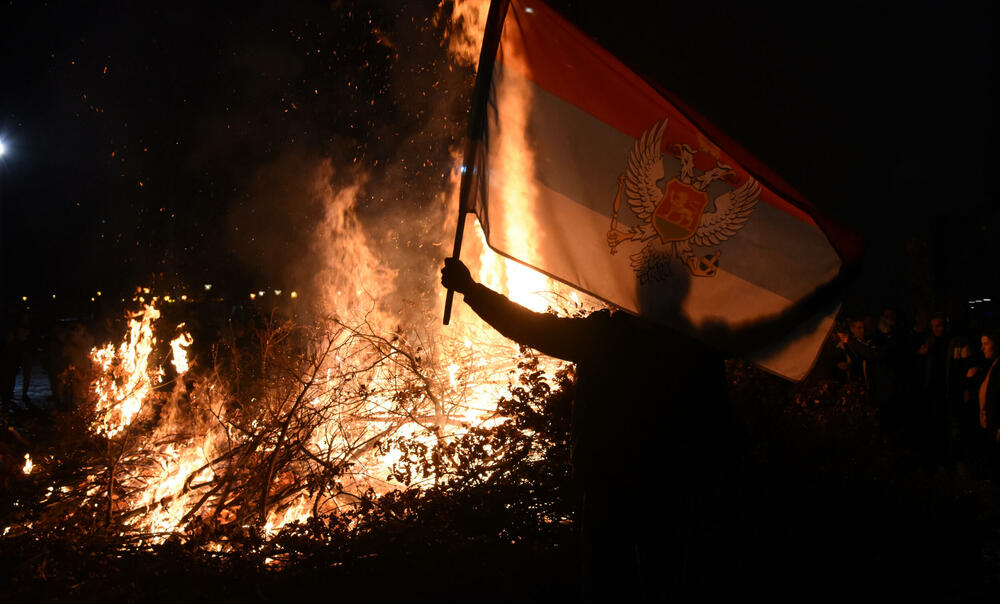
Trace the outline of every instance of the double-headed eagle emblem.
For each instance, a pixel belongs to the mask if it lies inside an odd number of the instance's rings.
[[[703,139],[698,150],[686,144],[672,145],[668,151],[680,161],[680,173],[666,180],[662,188],[656,183],[666,177],[661,153],[662,139],[667,123],[666,118],[642,134],[629,155],[625,172],[620,176],[607,242],[613,255],[619,245],[627,241],[647,242],[643,248],[630,256],[631,265],[642,283],[662,279],[670,274],[670,261],[676,255],[695,276],[711,277],[717,273],[721,249],[705,256],[696,254],[691,246],[709,247],[718,245],[735,235],[748,221],[757,203],[760,193],[760,184],[751,177],[737,187],[736,174],[730,166],[720,161],[715,146]],[[624,188],[629,207],[642,223],[623,230],[617,220]],[[710,200],[707,188],[718,180],[730,186],[730,190]],[[714,202],[714,211],[705,211]],[[697,169],[696,162],[708,169]],[[706,156],[712,164],[705,164]]]

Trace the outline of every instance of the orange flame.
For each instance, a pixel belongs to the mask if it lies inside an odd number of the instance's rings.
[[[189,333],[184,332],[172,340],[170,343],[172,354],[172,363],[175,368],[178,375],[184,374],[189,368],[189,363],[187,359],[187,353],[186,349],[193,344],[193,338]],[[183,323],[177,326],[179,330],[184,325]]]
[[[93,428],[96,432],[111,438],[126,429],[141,410],[143,402],[153,387],[148,369],[149,357],[155,342],[151,325],[161,314],[152,305],[146,305],[144,311],[137,313],[130,318],[128,331],[124,340],[117,350],[111,344],[91,350],[91,359],[99,366],[100,372],[93,385],[97,400],[96,408],[97,416]]]
[[[447,32],[445,42],[452,57],[458,63],[475,67],[478,61],[490,4],[488,0],[456,0],[453,4],[451,19],[451,26]]]

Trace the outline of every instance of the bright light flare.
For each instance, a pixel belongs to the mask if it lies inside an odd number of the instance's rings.
[[[22,469],[23,474],[28,475],[32,472],[34,465],[30,457],[30,454],[26,453],[24,456],[25,462]]]
[[[1,140],[0,141],[0,157],[4,156],[6,153],[6,147],[5,143]]]

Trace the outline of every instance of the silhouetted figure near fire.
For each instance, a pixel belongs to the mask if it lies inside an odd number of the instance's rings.
[[[1000,335],[995,331],[985,331],[981,337],[982,363],[969,369],[966,374],[969,379],[969,388],[978,404],[979,419],[987,479],[1000,483],[1000,371],[998,371],[998,345],[1000,345]]]
[[[29,314],[26,310],[20,310],[5,328],[3,359],[4,386],[3,397],[4,407],[12,405],[17,374],[20,372],[22,376],[22,385],[20,394],[22,403],[27,411],[36,409],[29,397],[29,388],[36,344]]]
[[[873,399],[882,426],[893,432],[899,430],[901,407],[905,403],[901,383],[905,378],[908,362],[907,352],[904,336],[900,331],[896,310],[886,307],[878,320],[878,335],[875,348],[875,373],[873,387]]]
[[[949,423],[948,417],[947,394],[948,344],[950,337],[946,332],[946,318],[938,313],[929,320],[929,333],[916,351],[923,366],[921,377],[922,396],[920,400],[921,417],[920,440],[920,448],[926,464],[932,466],[943,463],[947,450]]]
[[[722,521],[732,515],[721,510],[728,503],[729,469],[736,462],[723,352],[703,341],[724,342],[727,350],[753,349],[787,332],[820,309],[817,302],[830,300],[827,290],[818,290],[793,311],[733,334],[720,325],[699,331],[700,339],[624,312],[601,310],[582,318],[561,318],[551,314],[533,312],[478,283],[458,259],[447,259],[442,272],[442,285],[463,294],[466,302],[480,317],[508,338],[546,354],[577,363],[577,378],[572,434],[574,475],[582,494],[583,596],[594,601],[636,601],[676,596],[691,597],[707,589],[726,590],[718,581],[720,560],[727,550]],[[677,281],[681,296],[686,293],[686,281]],[[663,301],[648,301],[664,313]]]
[[[849,334],[841,341],[847,352],[848,363],[847,372],[849,381],[865,385],[866,392],[870,397],[875,371],[875,351],[870,331],[866,328],[866,317],[856,317],[848,320],[848,326]]]

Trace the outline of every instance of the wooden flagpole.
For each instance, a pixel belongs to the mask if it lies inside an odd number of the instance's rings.
[[[478,174],[477,161],[486,120],[486,110],[494,66],[504,21],[510,0],[493,0],[490,6],[478,66],[470,113],[466,148],[463,158],[458,217],[452,257],[458,259],[460,255],[463,240],[465,219],[469,210],[469,200],[475,176],[483,176]],[[455,290],[449,289],[446,296],[443,325],[449,324]]]

